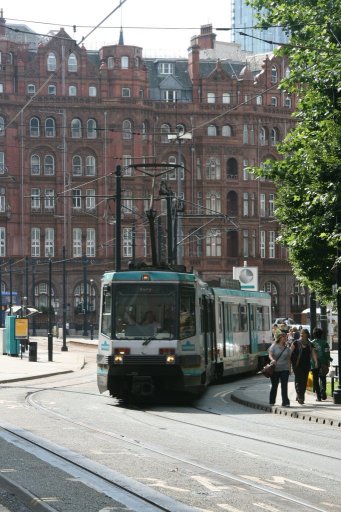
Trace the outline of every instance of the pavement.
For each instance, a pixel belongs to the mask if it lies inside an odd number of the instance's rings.
[[[76,336],[68,336],[66,342],[67,351],[62,350],[63,344],[61,339],[53,338],[53,346],[52,361],[48,361],[48,345],[46,337],[30,337],[30,341],[37,342],[37,361],[29,361],[29,350],[16,357],[0,354],[0,385],[12,382],[29,380],[76,371],[82,368],[86,364],[84,348],[96,350],[99,340]],[[328,396],[326,401],[317,402],[315,396],[312,392],[306,391],[305,402],[302,406],[296,402],[296,395],[293,376],[289,377],[288,392],[290,403],[290,408],[281,406],[281,396],[279,387],[277,397],[277,404],[273,406],[269,405],[270,381],[261,374],[244,382],[242,386],[234,390],[231,396],[232,400],[245,406],[271,413],[341,428],[341,404],[335,404],[332,396]],[[333,364],[337,364],[337,352],[332,353]],[[339,390],[337,381],[334,389]]]
[[[6,383],[29,380],[77,371],[86,365],[86,356],[84,350],[84,345],[97,351],[98,341],[78,336],[68,336],[66,342],[67,351],[62,350],[63,346],[62,339],[53,337],[52,348],[52,361],[49,361],[48,341],[46,336],[30,337],[30,342],[37,342],[36,361],[29,360],[29,350],[25,350],[25,352],[16,356],[12,356],[4,354],[0,354],[0,385]]]

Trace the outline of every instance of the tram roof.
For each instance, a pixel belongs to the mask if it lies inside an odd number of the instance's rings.
[[[270,298],[270,295],[268,293],[261,291],[255,291],[243,290],[224,288],[217,288],[213,287],[212,290],[215,296],[235,296],[253,298],[251,297],[258,298]]]
[[[146,270],[133,270],[129,271],[116,272],[114,271],[105,273],[103,277],[103,281],[125,282],[129,281],[142,282],[189,282],[193,283],[198,280],[197,276],[195,274],[170,271]]]

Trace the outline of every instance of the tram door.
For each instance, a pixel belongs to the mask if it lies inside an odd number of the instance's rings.
[[[257,319],[255,315],[256,315],[256,307],[252,304],[248,304],[248,308],[249,330],[249,335],[250,353],[257,353],[258,351],[257,329]]]
[[[203,297],[203,327],[204,345],[205,361],[205,365],[207,365],[215,360],[216,355],[215,344],[216,342],[214,334],[214,302],[206,297]]]

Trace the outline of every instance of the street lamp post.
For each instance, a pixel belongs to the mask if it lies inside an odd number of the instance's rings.
[[[88,336],[88,308],[87,287],[87,258],[85,254],[83,254],[83,259],[82,257],[83,265],[83,307],[84,311],[83,330],[83,336]]]
[[[90,326],[90,338],[92,341],[94,337],[94,333],[93,316],[94,316],[93,309],[93,295],[92,297],[93,284],[94,280],[92,279],[90,279],[90,288],[89,292],[90,308],[91,321]]]
[[[335,404],[341,404],[341,379],[340,373],[341,351],[341,264],[337,261],[336,275],[337,303],[338,325],[338,388],[334,391],[333,396],[333,400]]]
[[[67,310],[66,295],[66,249],[64,244],[62,251],[62,256],[63,260],[62,264],[63,280],[62,278],[63,284],[63,296],[62,317],[62,323],[63,341],[61,349],[61,351],[68,351],[68,348],[66,344],[66,314]]]
[[[53,345],[52,322],[52,262],[51,258],[49,258],[48,275],[49,286],[48,303],[48,361],[53,361]]]

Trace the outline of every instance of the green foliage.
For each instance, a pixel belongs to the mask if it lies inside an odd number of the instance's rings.
[[[278,147],[282,159],[276,162],[272,161],[262,169],[257,169],[257,174],[264,175],[275,182],[278,187],[275,213],[282,226],[279,241],[289,248],[290,260],[295,274],[302,282],[315,291],[321,300],[331,300],[331,288],[335,280],[335,267],[341,253],[341,115],[340,109],[341,97],[341,0],[332,1],[320,0],[280,0],[275,2],[270,0],[253,0],[249,2],[259,10],[266,9],[267,13],[260,18],[262,27],[278,24],[290,35],[289,44],[282,47],[277,53],[289,56],[291,74],[280,83],[282,89],[299,95],[300,100],[295,116],[297,122],[296,127]]]

